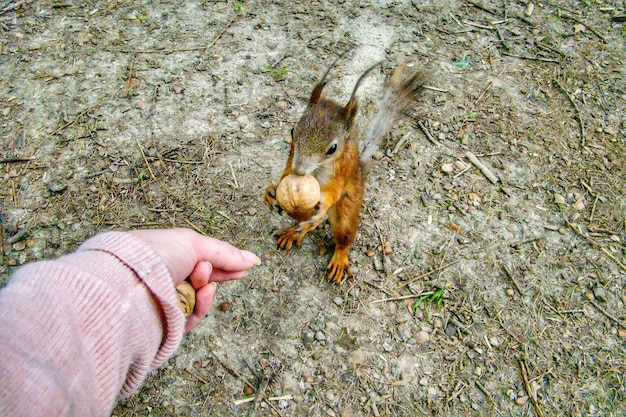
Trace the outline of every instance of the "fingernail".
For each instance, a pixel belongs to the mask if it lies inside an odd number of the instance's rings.
[[[245,259],[249,261],[253,262],[254,265],[258,265],[261,264],[261,260],[258,256],[253,253],[248,251],[242,250],[242,254]]]

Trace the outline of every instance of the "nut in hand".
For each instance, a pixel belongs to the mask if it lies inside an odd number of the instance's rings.
[[[319,183],[315,177],[308,175],[302,176],[291,174],[284,177],[279,184],[276,190],[276,199],[283,210],[289,214],[306,212],[312,210],[320,200],[321,193]]]
[[[196,299],[196,293],[194,289],[188,281],[184,281],[176,287],[177,297],[179,305],[186,319],[193,313],[195,307]]]

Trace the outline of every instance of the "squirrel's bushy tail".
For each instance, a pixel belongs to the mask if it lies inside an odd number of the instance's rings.
[[[401,119],[404,114],[410,110],[418,95],[422,92],[425,79],[425,74],[419,71],[408,74],[405,73],[405,65],[399,67],[385,84],[383,90],[383,94],[379,111],[369,124],[368,131],[364,138],[360,141],[359,148],[360,160],[362,164],[367,164],[371,159],[373,155],[379,148],[382,140],[393,126]]]

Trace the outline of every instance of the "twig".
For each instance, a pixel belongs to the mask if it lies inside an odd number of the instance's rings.
[[[502,55],[520,59],[536,61],[544,62],[559,63],[559,61],[553,59],[547,58],[537,57],[525,56],[503,52],[502,51]]]
[[[157,180],[146,157],[142,147],[137,138],[135,138],[136,143],[139,149],[143,159],[151,176],[153,180]]]
[[[431,295],[435,293],[434,291],[427,291],[429,292],[425,292],[418,294],[410,294],[401,296],[385,298],[372,301],[371,304],[376,304],[385,302],[396,301],[405,300],[407,299],[418,298],[422,296],[426,296]]]
[[[626,265],[621,262],[616,258],[604,247],[602,247],[601,250],[608,256],[616,262],[620,267],[626,271]]]
[[[626,328],[626,324],[625,324],[620,320],[619,319],[608,312],[593,300],[589,300],[589,301],[594,307],[608,318],[615,322],[618,325],[623,328]]]
[[[394,147],[390,152],[390,156],[393,156],[397,154],[402,146],[406,143],[412,134],[412,132],[410,132],[405,135],[399,140],[398,141]]]
[[[441,146],[441,145],[431,134],[424,124],[420,121],[418,121],[417,124],[419,128],[430,142],[437,146]]]
[[[103,98],[103,100],[99,100],[98,102],[82,111],[74,118],[52,132],[48,135],[50,136],[54,135],[65,129],[73,124],[80,118],[98,106],[101,105],[104,100]],[[37,137],[38,134],[34,136]]]
[[[200,50],[207,50],[211,48],[221,37],[235,20],[236,17],[229,21],[223,29],[223,30],[219,32],[212,42],[205,46],[192,47],[188,48],[172,49],[163,49],[141,50],[114,50],[117,52],[143,54],[163,53],[168,54],[182,52],[188,52]]]
[[[248,386],[252,388],[255,386],[238,371],[233,367],[231,366],[225,361],[218,357],[216,353],[212,351],[213,352],[211,352],[213,356],[228,372],[232,374],[239,379]]]
[[[449,90],[443,89],[428,85],[422,85],[422,87],[421,88],[432,91],[447,93],[449,92]]]
[[[521,289],[517,282],[514,278],[512,274],[506,266],[506,265],[503,264],[502,266],[502,270],[504,271],[507,276],[513,283],[520,295],[524,296],[524,292]]]
[[[27,162],[36,159],[35,157],[22,157],[24,158],[18,157],[15,157],[11,158],[1,158],[0,160],[0,164],[5,164],[21,162]]]
[[[184,370],[192,376],[197,379],[201,382],[205,384],[208,384],[208,381],[200,376],[195,374],[195,373],[190,371],[189,369],[185,368]]]
[[[608,43],[605,37],[596,30],[593,27],[579,19],[568,13],[563,11],[562,9],[559,9],[559,15],[564,18],[571,20],[584,26],[604,43]]]
[[[564,86],[555,78],[553,78],[553,83],[561,89],[568,99],[573,106],[575,110],[580,129],[581,141],[581,149],[586,146],[586,138],[584,124],[581,115],[581,113],[576,103],[573,98]]]
[[[235,189],[238,189],[239,187],[239,186],[234,169],[231,163],[232,162],[228,162],[230,169],[234,182]]]
[[[499,15],[498,14],[498,13],[492,10],[481,3],[477,1],[473,0],[464,0],[467,2],[471,4],[475,7],[486,12],[495,16]]]
[[[486,93],[493,85],[503,74],[508,68],[508,66],[504,66],[506,67],[496,76],[496,78],[489,82],[487,86],[476,100],[475,99],[474,105],[475,105],[483,98]]]
[[[473,22],[472,21],[464,20],[463,23],[470,26],[475,27],[482,29],[491,30],[495,30],[495,27],[491,26],[488,26]]]
[[[31,2],[31,0],[21,0],[7,6],[3,9],[0,12],[0,14],[4,14],[9,11],[16,10],[23,6],[23,5],[27,4]]]
[[[544,417],[534,393],[530,385],[526,363],[525,363],[524,359],[518,359],[521,370],[524,383],[526,391],[529,396],[535,412],[538,417]]]
[[[269,397],[265,400],[272,401],[291,400],[293,399],[293,395],[285,395],[283,396],[273,397]],[[241,399],[233,401],[233,405],[237,405],[236,406],[254,401],[256,397],[251,397],[247,398]]]
[[[189,220],[187,219],[185,219],[185,222],[191,227],[199,233],[202,234],[204,234],[204,232],[198,227]]]
[[[495,185],[499,180],[497,176],[493,174],[489,168],[485,165],[471,152],[467,151],[465,155],[474,165],[480,169],[480,170],[485,176],[488,179]]]
[[[478,380],[474,380],[475,384],[483,393],[492,404],[494,404],[495,403],[491,394]]]
[[[454,261],[452,261],[449,263],[433,269],[416,277],[415,277],[408,281],[400,285],[395,289],[399,289],[425,277],[436,272],[439,272],[461,261],[458,259]]]

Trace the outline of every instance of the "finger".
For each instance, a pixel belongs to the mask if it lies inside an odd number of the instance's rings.
[[[210,277],[209,282],[220,282],[240,279],[248,275],[248,270],[240,271],[225,271],[218,269],[214,269]]]
[[[195,266],[192,272],[189,277],[191,283],[194,289],[199,289],[207,285],[211,279],[210,279],[213,272],[213,266],[208,262],[198,262]]]
[[[196,296],[196,305],[193,314],[188,319],[185,325],[185,332],[188,332],[194,328],[206,315],[210,309],[213,301],[216,289],[216,283],[209,283],[197,291]]]
[[[226,271],[241,271],[249,269],[254,265],[258,265],[262,262],[256,255],[251,252],[239,249],[227,243],[217,239],[197,234],[194,239],[193,244],[195,250],[199,261],[207,261],[211,263],[214,269],[220,269]]]

